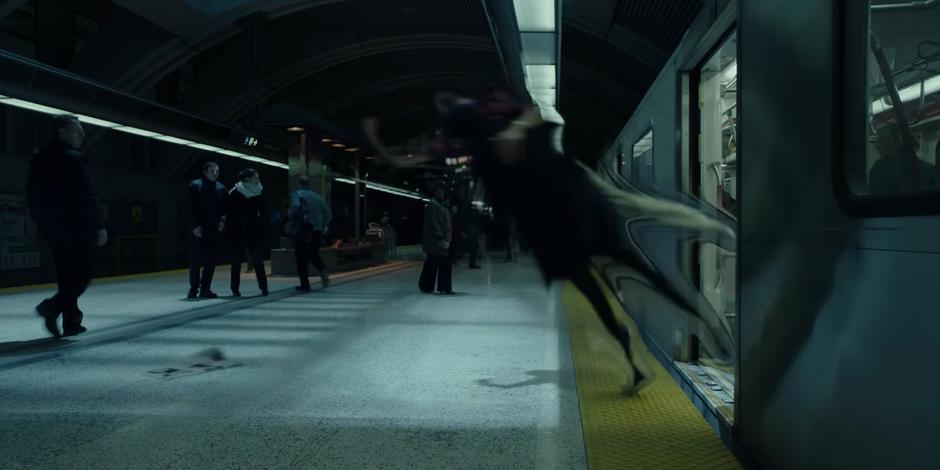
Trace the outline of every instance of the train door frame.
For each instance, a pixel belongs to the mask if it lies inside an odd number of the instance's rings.
[[[680,70],[681,97],[689,96],[687,101],[680,99],[678,104],[683,108],[678,114],[681,119],[688,119],[681,128],[688,126],[688,153],[680,146],[679,158],[680,162],[679,169],[680,175],[689,178],[681,181],[682,189],[698,200],[702,200],[702,187],[701,180],[702,172],[700,155],[701,151],[702,126],[701,122],[702,116],[700,99],[701,71],[709,61],[733,35],[737,35],[736,57],[740,57],[741,39],[736,17],[730,25],[723,28],[716,38],[708,38],[707,49],[699,48],[705,52],[698,55]],[[700,292],[704,289],[702,274],[701,247],[694,243],[690,246],[688,264],[690,279]],[[694,335],[689,338],[689,361],[700,361],[700,343]],[[740,293],[736,288],[735,297],[735,315],[739,318]],[[740,209],[734,215],[736,223],[736,232],[740,234]],[[740,256],[736,256],[735,283],[738,284],[737,274],[739,271]],[[741,165],[737,164],[735,170],[735,177],[740,183]],[[738,368],[736,363],[735,368],[735,397],[737,396]],[[740,201],[740,184],[736,184],[735,197]],[[741,94],[739,90],[737,94],[737,105],[740,109]],[[688,171],[683,173],[682,168],[687,164]],[[737,87],[741,90],[739,77]],[[740,338],[735,339],[740,345]],[[737,146],[741,148],[739,140]]]

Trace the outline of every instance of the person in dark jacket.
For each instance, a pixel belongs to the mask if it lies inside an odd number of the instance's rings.
[[[262,195],[263,188],[257,171],[249,167],[239,173],[238,181],[229,192],[226,205],[226,237],[228,241],[231,264],[231,291],[235,297],[240,297],[240,267],[246,253],[248,254],[248,262],[254,269],[262,296],[268,295],[268,285],[261,250],[264,222],[267,218],[265,201]]]
[[[319,271],[321,278],[321,287],[327,287],[331,282],[325,269],[325,265],[319,254],[321,239],[329,226],[332,216],[331,212],[322,197],[315,192],[309,189],[309,178],[302,175],[299,179],[299,188],[291,194],[288,212],[288,223],[286,227],[286,233],[294,240],[294,253],[300,285],[295,288],[298,292],[305,292],[310,291],[308,264],[313,264]]]
[[[419,289],[426,293],[434,292],[436,278],[438,292],[445,294],[454,294],[451,283],[452,267],[448,252],[452,238],[452,222],[450,212],[444,205],[444,190],[438,187],[433,190],[434,197],[425,207],[423,226],[422,246],[426,259],[419,280]]]
[[[55,336],[71,336],[88,331],[82,326],[83,314],[78,306],[78,299],[90,284],[94,266],[94,247],[107,244],[107,233],[102,224],[97,197],[87,168],[79,151],[84,138],[84,131],[77,117],[69,115],[60,115],[53,118],[54,141],[38,150],[30,160],[26,195],[31,216],[36,222],[40,233],[50,246],[55,266],[58,289],[56,295],[42,301],[36,308],[37,313],[44,318],[46,329]],[[61,334],[57,323],[59,314],[63,317]]]
[[[215,267],[215,251],[218,247],[225,224],[225,187],[218,181],[219,165],[210,161],[203,166],[203,176],[199,179],[192,181],[189,186],[189,201],[193,226],[191,241],[190,268],[190,287],[187,298],[196,298],[198,293],[199,298],[218,298],[210,289]]]

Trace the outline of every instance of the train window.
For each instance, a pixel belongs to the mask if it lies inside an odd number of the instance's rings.
[[[699,71],[699,109],[700,129],[698,157],[700,166],[699,179],[700,196],[708,203],[723,210],[731,215],[735,215],[737,204],[736,179],[738,128],[737,85],[738,81],[737,64],[737,49],[736,32],[732,34],[704,64]]]
[[[631,161],[633,178],[640,183],[651,185],[655,183],[654,179],[653,136],[653,130],[652,126],[633,144]]]
[[[844,159],[845,182],[855,205],[860,207],[865,215],[895,215],[937,212],[936,197],[940,188],[940,75],[940,5],[877,0],[869,2],[850,2],[849,11],[856,24],[867,22],[866,30],[849,39],[856,45],[864,32],[864,52],[858,47],[856,58],[847,60],[849,80],[864,78],[864,91],[856,84],[847,84],[847,101],[851,102],[848,117],[852,128],[847,135]]]

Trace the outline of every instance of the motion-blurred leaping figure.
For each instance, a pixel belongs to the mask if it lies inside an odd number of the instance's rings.
[[[715,357],[725,362],[733,361],[734,347],[728,331],[700,295],[680,292],[642,252],[631,237],[628,224],[640,220],[681,228],[686,232],[733,239],[734,231],[727,225],[683,204],[618,189],[602,179],[592,170],[574,159],[565,156],[561,147],[561,124],[543,120],[538,109],[524,105],[510,93],[498,89],[473,100],[446,93],[438,94],[435,104],[442,118],[442,131],[425,156],[408,158],[391,154],[380,138],[376,120],[366,119],[364,130],[382,159],[395,166],[404,167],[448,157],[448,144],[458,140],[462,146],[462,153],[472,155],[473,175],[481,180],[495,209],[510,214],[517,222],[521,236],[532,249],[545,281],[570,280],[588,298],[606,329],[619,341],[630,365],[625,392],[633,395],[651,381],[653,374],[642,340],[631,336],[629,328],[618,321],[605,293],[607,280],[592,267],[591,257],[606,256],[628,267],[635,275],[699,325],[700,339]]]

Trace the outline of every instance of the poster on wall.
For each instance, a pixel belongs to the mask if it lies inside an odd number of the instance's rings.
[[[38,238],[34,224],[30,221],[24,195],[0,194],[0,269],[4,270],[32,268],[38,268],[40,264]]]

